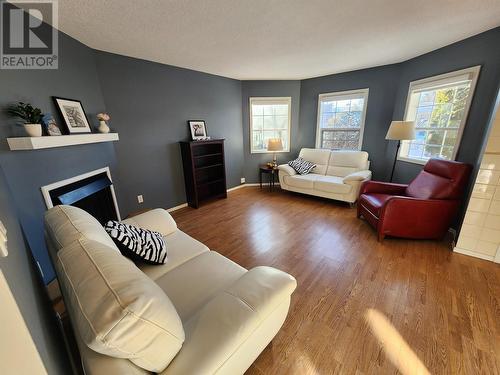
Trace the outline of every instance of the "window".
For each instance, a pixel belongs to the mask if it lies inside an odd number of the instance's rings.
[[[250,98],[250,125],[251,153],[267,153],[267,149],[268,139],[281,138],[284,153],[290,151],[290,129],[291,97],[279,97],[274,98],[268,97]]]
[[[319,94],[316,139],[316,147],[321,148],[347,150],[357,150],[361,149],[368,96],[369,89],[364,89],[334,93]]]
[[[401,160],[423,164],[431,157],[437,157],[450,160],[454,160],[457,152],[473,94],[480,66],[470,68],[421,80],[410,83],[405,116],[406,121],[415,121],[416,133],[416,139],[411,141],[403,141],[398,158]]]

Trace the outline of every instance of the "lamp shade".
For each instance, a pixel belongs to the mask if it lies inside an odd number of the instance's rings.
[[[267,150],[270,151],[276,152],[277,151],[282,151],[283,149],[283,145],[281,139],[277,138],[275,139],[269,139],[268,141]]]
[[[413,121],[392,121],[389,128],[385,138],[387,140],[411,140],[415,139],[415,125]]]

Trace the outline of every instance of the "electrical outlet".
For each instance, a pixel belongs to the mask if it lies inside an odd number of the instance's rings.
[[[144,202],[143,195],[138,195],[137,198],[138,203],[140,204]]]
[[[244,177],[242,178],[241,179],[241,184],[245,183],[246,179]]]

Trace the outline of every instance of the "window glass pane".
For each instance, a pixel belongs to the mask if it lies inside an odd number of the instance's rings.
[[[321,113],[331,113],[336,111],[336,102],[332,101],[321,102]]]
[[[441,146],[443,142],[445,133],[445,131],[437,130],[430,130],[432,131],[428,131],[427,136],[426,143],[432,145],[437,145]]]
[[[274,138],[281,138],[284,151],[289,151],[289,146],[288,141],[290,121],[289,114],[290,99],[272,98],[269,99],[269,104],[266,104],[264,98],[259,98],[258,104],[252,103],[252,99],[250,100],[251,106],[252,121],[250,130],[252,139],[252,152],[266,152],[269,139]]]
[[[275,118],[276,128],[279,129],[286,129],[288,126],[288,116],[276,116]]]
[[[337,103],[337,112],[349,112],[350,110],[350,106],[351,100],[339,100]]]
[[[429,122],[431,117],[432,111],[433,106],[424,106],[419,108],[418,107],[415,121],[415,125],[418,129],[418,127],[429,127]]]
[[[253,116],[252,123],[254,131],[255,130],[261,130],[263,127],[263,117],[261,116]]]
[[[253,134],[253,148],[257,150],[261,150],[265,149],[265,146],[263,142],[263,135],[262,131],[254,131]]]
[[[279,104],[281,105],[275,105],[274,108],[275,115],[283,115],[287,116],[288,114],[288,105],[283,105]]]
[[[458,145],[459,128],[464,125],[466,113],[466,107],[471,91],[472,80],[464,82],[463,73],[458,76],[456,85],[448,77],[444,86],[442,77],[436,77],[436,81],[427,81],[428,89],[422,89],[422,84],[416,84],[417,89],[410,92],[408,99],[407,120],[414,120],[416,127],[416,139],[409,142],[401,150],[401,156],[412,159],[416,159],[424,161],[431,157],[452,158]],[[478,72],[474,69],[474,73],[470,73],[470,78]]]
[[[456,142],[458,135],[458,131],[456,130],[447,130],[445,136],[444,143],[442,143],[446,146],[454,146]]]
[[[264,121],[264,129],[273,129],[276,127],[275,124],[275,117],[273,116],[265,116],[263,117]]]
[[[265,106],[253,104],[252,107],[252,115],[263,115],[264,107]]]
[[[351,111],[362,111],[363,109],[364,103],[364,99],[354,99],[352,100],[351,101]]]
[[[333,149],[341,149],[358,150],[363,118],[366,102],[366,93],[360,93],[358,92],[354,94],[344,93],[338,95],[338,100],[335,100],[335,94],[329,94],[328,99],[320,99],[319,110],[320,108],[319,119],[319,125],[318,147]],[[348,94],[351,98],[345,99]],[[347,129],[353,129],[352,131]]]

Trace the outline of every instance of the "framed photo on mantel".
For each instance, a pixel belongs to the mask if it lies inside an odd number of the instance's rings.
[[[207,135],[206,125],[204,120],[189,120],[188,122],[190,130],[192,140],[194,141],[199,140],[207,140],[211,139]]]
[[[53,99],[64,121],[67,128],[69,134],[78,133],[91,133],[91,128],[88,119],[84,110],[81,102],[77,100],[69,99],[65,98],[53,97]]]

